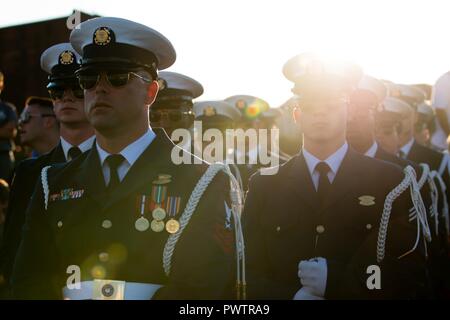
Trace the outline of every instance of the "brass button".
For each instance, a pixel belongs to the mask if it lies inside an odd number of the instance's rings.
[[[102,223],[102,227],[106,229],[108,229],[112,227],[112,222],[109,220],[104,220]]]
[[[58,221],[57,224],[58,228],[61,228],[63,226],[63,222],[62,221]]]
[[[316,232],[320,234],[322,234],[325,230],[324,226],[322,225],[318,225],[316,228]]]
[[[281,229],[281,227],[279,226],[277,226],[276,230],[278,233]]]
[[[366,227],[367,231],[368,230],[372,229],[372,225],[371,224],[367,224]]]

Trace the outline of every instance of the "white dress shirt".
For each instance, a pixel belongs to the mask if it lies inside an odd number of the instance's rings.
[[[374,142],[370,148],[365,152],[365,156],[372,158],[374,158],[376,153],[378,149],[378,147],[377,142]]]
[[[131,167],[136,161],[152,142],[156,136],[154,132],[149,128],[146,133],[123,149],[120,153],[125,159],[122,163],[117,170],[120,181],[122,181],[128,172]],[[96,146],[99,156],[104,178],[105,180],[105,184],[108,185],[110,178],[110,169],[108,165],[105,161],[110,154],[99,146],[97,141]]]
[[[413,144],[414,144],[414,138],[411,138],[411,140],[405,144],[405,145],[400,148],[400,152],[401,150],[406,158],[408,156]]]
[[[66,161],[68,161],[73,160],[69,157],[68,153],[71,147],[78,147],[83,154],[85,152],[92,148],[95,138],[95,134],[77,146],[75,146],[66,141],[63,137],[60,137],[61,144],[64,154]]]
[[[327,163],[331,170],[327,174],[330,183],[332,183],[345,156],[348,150],[348,144],[346,141],[338,150],[323,161]],[[316,191],[317,191],[319,182],[320,174],[316,169],[317,164],[322,161],[313,155],[304,148],[303,149],[303,154],[310,174]]]

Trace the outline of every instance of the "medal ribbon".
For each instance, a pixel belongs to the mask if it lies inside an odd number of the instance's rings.
[[[168,197],[167,206],[167,212],[168,212],[170,217],[174,217],[179,212],[180,204],[181,197]]]

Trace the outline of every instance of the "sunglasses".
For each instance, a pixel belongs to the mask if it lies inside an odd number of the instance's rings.
[[[113,87],[121,87],[126,85],[130,80],[132,75],[142,80],[147,83],[151,83],[152,80],[144,77],[134,72],[128,71],[129,72],[117,71],[108,71],[106,72],[102,72],[79,74],[77,76],[79,80],[79,83],[82,89],[87,90],[94,88],[100,80],[102,74],[104,74],[109,85]]]
[[[71,90],[75,98],[79,99],[83,99],[84,97],[84,90],[79,87],[67,87],[69,88],[63,87],[56,87],[48,90],[49,95],[52,100],[58,100],[62,99],[66,90]]]
[[[32,114],[28,112],[24,112],[20,115],[19,120],[19,124],[25,124],[29,122],[32,118],[41,117],[43,118],[48,117],[55,117],[55,115],[53,114]]]
[[[158,122],[163,118],[161,117],[165,116],[171,121],[176,122],[181,120],[183,116],[188,115],[192,116],[192,112],[191,111],[187,111],[171,110],[170,111],[164,110],[150,110],[150,121],[153,122]]]

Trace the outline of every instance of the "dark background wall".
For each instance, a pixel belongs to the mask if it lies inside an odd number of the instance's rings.
[[[67,17],[64,17],[55,19],[8,27],[0,29],[0,70],[4,73],[5,79],[5,87],[0,99],[14,103],[19,112],[23,109],[24,103],[27,97],[33,95],[48,96],[46,86],[47,75],[40,67],[40,56],[45,49],[55,44],[69,41],[70,30],[66,26]],[[81,22],[94,17],[93,16],[81,13]]]

